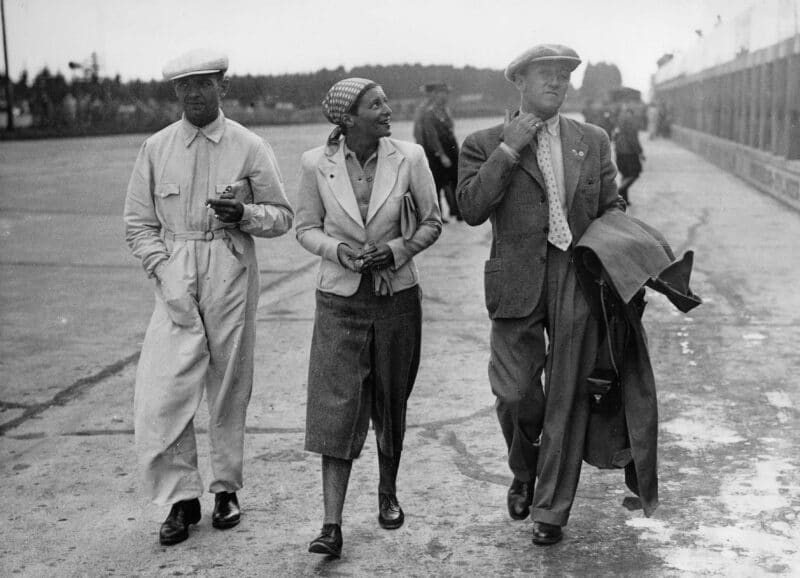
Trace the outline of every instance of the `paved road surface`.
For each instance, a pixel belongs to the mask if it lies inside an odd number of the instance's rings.
[[[290,237],[259,243],[265,286],[259,311],[255,390],[248,418],[246,488],[239,494],[245,513],[241,525],[224,533],[210,528],[211,495],[203,497],[204,517],[187,542],[167,549],[158,545],[157,528],[167,512],[147,504],[137,491],[131,412],[136,353],[151,306],[149,286],[123,247],[116,203],[96,182],[124,185],[138,137],[109,139],[95,178],[84,189],[73,178],[56,199],[37,189],[37,181],[58,176],[30,172],[9,161],[35,153],[58,160],[64,143],[3,143],[0,206],[3,383],[0,387],[0,471],[5,481],[0,498],[0,568],[3,575],[389,576],[541,575],[718,576],[800,575],[800,388],[798,384],[800,323],[800,269],[796,241],[800,236],[800,216],[668,141],[645,142],[649,159],[644,175],[631,191],[631,213],[661,230],[679,254],[690,248],[696,252],[693,288],[706,302],[688,316],[677,313],[661,295],[651,294],[645,317],[659,393],[661,505],[652,519],[622,506],[627,493],[621,471],[602,471],[586,466],[564,542],[544,549],[530,543],[531,523],[510,521],[503,506],[509,478],[486,377],[488,323],[483,306],[482,266],[488,252],[489,228],[450,223],[437,244],[420,258],[425,318],[422,367],[409,410],[409,429],[399,485],[407,520],[402,530],[386,532],[377,525],[377,466],[373,439],[355,466],[345,513],[343,558],[334,562],[305,551],[321,523],[319,458],[302,451],[307,358],[313,315],[314,262]],[[207,439],[200,435],[201,464],[207,469]],[[202,408],[198,429],[206,431]],[[287,173],[290,192],[296,181]]]

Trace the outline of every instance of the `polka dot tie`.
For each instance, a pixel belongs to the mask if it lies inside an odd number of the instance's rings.
[[[538,132],[536,151],[537,162],[545,180],[549,209],[549,222],[548,241],[563,251],[568,249],[572,240],[572,236],[561,201],[552,162],[549,139],[545,133],[547,129],[543,128]]]

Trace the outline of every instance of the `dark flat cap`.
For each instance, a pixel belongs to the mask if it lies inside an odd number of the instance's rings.
[[[575,50],[566,46],[555,44],[542,44],[533,47],[524,52],[512,61],[507,67],[505,71],[505,78],[513,82],[515,76],[530,64],[538,62],[561,62],[571,72],[580,65],[581,60]]]

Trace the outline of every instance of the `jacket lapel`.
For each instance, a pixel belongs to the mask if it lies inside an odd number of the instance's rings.
[[[562,152],[564,171],[564,178],[567,207],[571,207],[575,194],[576,188],[580,175],[583,161],[585,158],[588,147],[584,141],[584,137],[582,132],[577,124],[566,119],[562,116],[560,120],[560,130],[562,146]]]
[[[322,158],[318,167],[320,171],[323,175],[333,195],[344,210],[362,229],[364,225],[352,187],[345,163],[343,148],[340,144],[335,151],[330,152],[326,151]]]
[[[545,190],[545,182],[536,158],[535,141],[523,149],[520,154],[519,166],[534,179],[543,190]]]
[[[545,189],[544,179],[536,159],[535,143],[533,143],[529,146],[527,146],[521,151],[519,165],[530,177],[534,179],[543,190]],[[498,143],[503,142],[502,131],[502,127],[501,125],[498,139]]]
[[[379,142],[377,165],[376,172],[371,193],[366,222],[369,223],[389,196],[393,189],[398,177],[398,169],[404,158],[401,152],[386,138],[381,138]]]

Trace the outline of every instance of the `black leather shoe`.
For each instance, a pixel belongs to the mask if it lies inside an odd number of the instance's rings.
[[[518,520],[522,520],[528,517],[530,513],[530,507],[533,499],[534,481],[524,482],[515,477],[507,493],[507,500],[508,512],[512,519]]]
[[[396,529],[401,527],[404,522],[404,513],[398,502],[396,495],[381,493],[379,496],[379,514],[378,518],[380,526],[385,529]]]
[[[215,504],[212,516],[212,527],[219,529],[225,529],[235,527],[240,521],[240,509],[237,497],[235,492],[220,492],[215,494]]]
[[[533,543],[539,545],[550,545],[559,542],[563,536],[561,526],[542,522],[534,522],[533,527]]]
[[[165,521],[161,525],[159,534],[160,544],[165,545],[171,545],[179,543],[187,539],[189,534],[188,529],[189,525],[196,524],[200,521],[201,517],[200,503],[198,499],[191,499],[177,502],[173,504],[169,514]]]
[[[328,555],[336,557],[340,557],[343,543],[343,539],[340,525],[336,524],[324,524],[321,531],[320,535],[311,542],[309,546],[309,552]]]

